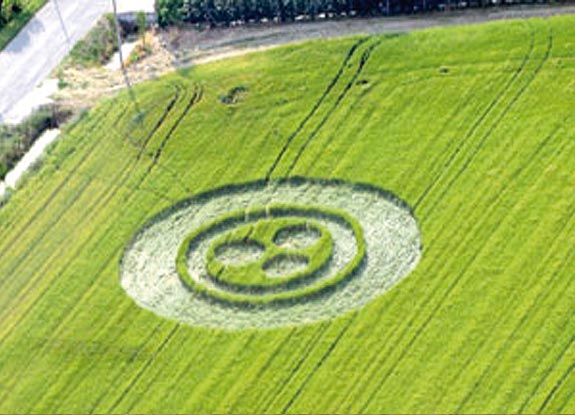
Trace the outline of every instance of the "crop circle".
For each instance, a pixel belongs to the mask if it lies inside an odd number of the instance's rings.
[[[192,233],[183,243],[178,254],[179,275],[192,286],[213,283],[229,290],[262,293],[265,287],[293,287],[297,279],[300,283],[320,276],[319,268],[328,262],[333,245],[330,231],[319,223],[314,223],[307,218],[311,210],[307,208],[302,209],[294,206],[269,206],[264,209],[249,212],[239,211],[208,224]],[[231,264],[222,262],[218,252],[230,245],[238,252],[246,251],[243,260]],[[291,229],[297,229],[298,244],[277,244],[277,234],[281,232],[292,233]],[[301,237],[301,227],[309,230],[314,233],[314,241],[306,237],[304,242]],[[259,254],[256,260],[251,252],[255,246],[259,246]],[[217,238],[213,237],[222,233],[222,227],[232,229]],[[294,265],[290,267],[281,266],[290,262]],[[319,212],[320,216],[330,218],[327,214]],[[228,295],[227,299],[234,301]]]
[[[249,240],[236,240],[232,241],[228,241],[215,247],[214,254],[218,261],[224,266],[232,267],[255,261],[262,256],[264,249],[257,241]]]
[[[161,316],[191,325],[231,329],[266,328],[308,323],[329,319],[362,306],[381,295],[413,270],[419,260],[421,252],[421,237],[416,221],[405,204],[391,194],[371,186],[347,183],[342,181],[292,178],[266,183],[262,181],[219,188],[178,203],[150,220],[135,236],[124,253],[121,263],[121,285],[137,304]]]
[[[262,265],[262,269],[269,278],[283,278],[293,273],[298,274],[309,267],[310,259],[306,256],[299,254],[287,254],[283,253],[272,257]]]
[[[314,226],[306,222],[305,224],[288,225],[278,230],[273,237],[273,243],[281,247],[287,247],[300,248],[314,244],[317,241],[321,238],[322,234],[321,230]]]

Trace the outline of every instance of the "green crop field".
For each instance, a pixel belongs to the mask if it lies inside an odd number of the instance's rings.
[[[214,413],[438,413],[575,412],[575,224],[575,17],[557,17],[423,31],[391,36],[315,41],[199,66],[136,87],[140,115],[126,93],[104,102],[68,128],[41,167],[0,211],[0,413]],[[149,267],[194,268],[185,240],[207,238],[220,229],[231,230],[206,249],[211,268],[228,270],[198,292],[197,308],[150,294],[154,287],[134,286]],[[251,255],[265,261],[277,254],[280,258],[269,263],[279,274],[293,268],[283,285],[258,274],[241,281],[241,267],[232,268],[237,258]],[[339,254],[350,267],[327,280],[310,280]],[[243,290],[252,283],[260,304],[250,304],[254,291],[211,293],[222,282]],[[203,228],[184,227],[191,210]],[[252,231],[239,218],[260,220]],[[245,209],[245,201],[257,200],[259,210]],[[376,227],[396,219],[384,233]],[[349,237],[341,250],[337,234]],[[165,278],[175,291],[184,285]],[[295,284],[307,277],[312,285]],[[312,272],[299,270],[311,262]]]

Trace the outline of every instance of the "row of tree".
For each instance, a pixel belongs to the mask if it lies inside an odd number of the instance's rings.
[[[227,26],[247,23],[272,21],[279,22],[322,19],[348,16],[385,15],[405,14],[436,10],[447,10],[456,8],[479,7],[485,7],[497,5],[544,3],[549,0],[156,0],[156,9],[160,25],[167,26],[173,24],[188,23],[211,26]]]

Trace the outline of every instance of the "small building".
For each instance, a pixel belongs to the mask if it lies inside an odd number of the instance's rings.
[[[157,15],[155,9],[155,0],[117,0],[117,11],[119,20],[123,23],[128,24],[135,24],[137,15],[140,11],[145,13],[147,22],[150,24],[157,22]]]

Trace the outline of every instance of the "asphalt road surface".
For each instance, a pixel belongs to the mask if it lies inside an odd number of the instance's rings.
[[[0,123],[5,119],[10,118],[10,112],[18,101],[34,90],[37,85],[41,83],[68,53],[76,42],[85,36],[95,23],[103,14],[111,9],[111,0],[50,0],[0,54]]]

